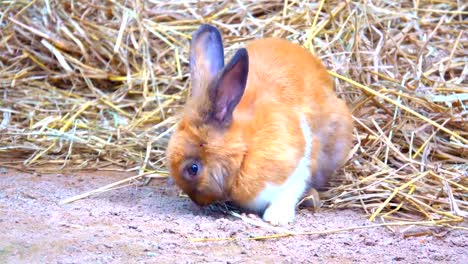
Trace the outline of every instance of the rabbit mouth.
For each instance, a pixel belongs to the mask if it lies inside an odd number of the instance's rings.
[[[215,202],[223,202],[227,200],[226,193],[224,189],[224,184],[223,177],[213,173],[208,174],[209,180],[202,186],[200,186],[192,191],[188,195],[192,201],[196,204],[200,206],[205,206],[211,204]]]
[[[196,193],[189,194],[190,199],[196,204],[199,206],[206,206],[221,200],[212,195],[204,195],[198,192],[194,192]]]

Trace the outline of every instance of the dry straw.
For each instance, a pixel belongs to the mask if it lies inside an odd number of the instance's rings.
[[[355,145],[349,162],[340,173],[339,185],[323,195],[325,208],[361,208],[373,220],[398,223],[450,226],[463,221],[468,213],[467,161],[468,155],[468,99],[467,4],[462,1],[435,0],[429,1],[269,1],[171,1],[20,1],[0,1],[0,167],[48,173],[60,170],[94,169],[98,170],[115,169],[134,171],[136,176],[65,201],[71,201],[106,191],[144,177],[168,177],[164,165],[164,149],[188,92],[188,45],[191,33],[202,23],[212,23],[222,30],[229,54],[249,40],[266,36],[282,37],[302,45],[323,59],[335,81],[338,94],[350,104],[355,120]]]

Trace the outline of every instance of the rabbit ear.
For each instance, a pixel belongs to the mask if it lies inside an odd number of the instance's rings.
[[[200,94],[223,68],[224,66],[224,55],[222,39],[219,31],[214,27],[205,23],[193,34],[190,46],[190,70],[192,89],[192,97]]]
[[[243,48],[238,50],[232,59],[214,83],[210,87],[210,94],[209,94],[212,105],[211,106],[211,113],[210,118],[221,127],[226,127],[231,124],[233,111],[240,101],[244,93],[246,86],[248,74],[248,66],[249,62],[247,50]]]

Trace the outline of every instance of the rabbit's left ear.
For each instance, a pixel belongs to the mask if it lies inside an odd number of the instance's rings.
[[[209,98],[211,102],[210,121],[213,121],[217,125],[221,127],[227,127],[231,124],[233,111],[240,101],[244,93],[247,83],[249,60],[247,50],[243,48],[238,50],[229,63],[223,70],[222,72],[209,88]]]
[[[224,68],[224,54],[221,33],[214,27],[208,24],[204,24],[192,35],[192,39],[190,45],[190,71],[192,88],[191,92],[192,96],[202,94],[217,75]]]

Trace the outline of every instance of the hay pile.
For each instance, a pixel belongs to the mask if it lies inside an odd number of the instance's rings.
[[[463,221],[468,213],[467,161],[468,155],[468,126],[467,5],[459,1],[376,1],[360,2],[326,1],[198,1],[110,1],[0,1],[0,167],[42,172],[55,172],[60,169],[110,169],[116,167],[147,176],[168,176],[164,166],[164,149],[188,91],[188,44],[191,33],[203,22],[212,23],[222,30],[229,54],[248,40],[265,36],[282,37],[301,44],[323,59],[335,80],[338,94],[351,105],[355,119],[355,145],[352,158],[342,172],[344,183],[325,194],[325,207],[362,207],[371,218],[383,221],[422,221],[427,224],[448,225]]]

